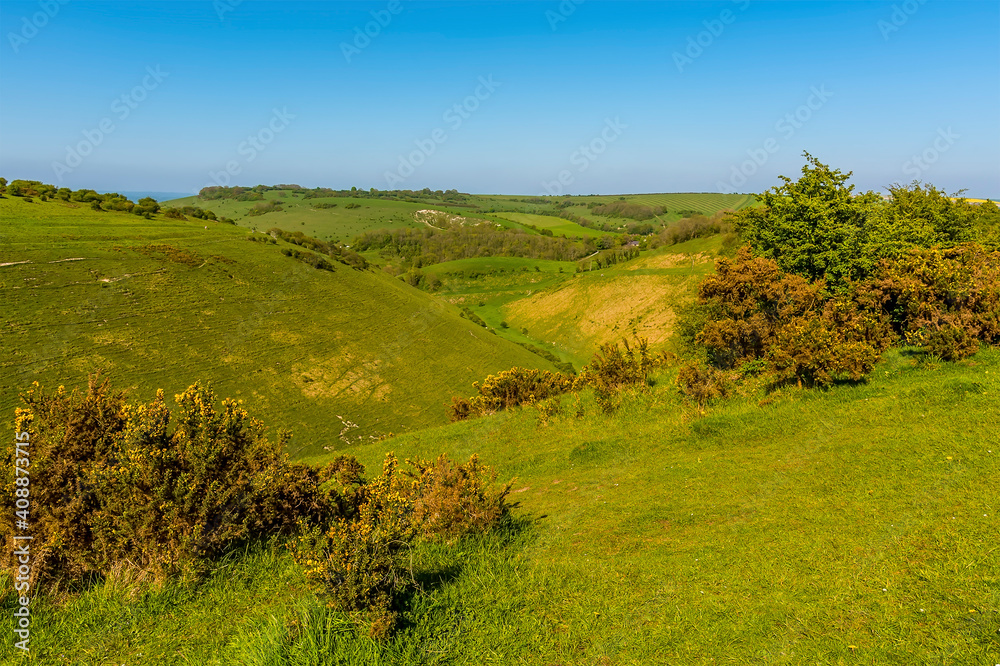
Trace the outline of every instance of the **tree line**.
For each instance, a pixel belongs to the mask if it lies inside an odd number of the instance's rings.
[[[0,196],[6,195],[18,197],[30,203],[37,197],[41,201],[58,201],[87,204],[95,211],[116,211],[130,213],[150,219],[157,213],[162,213],[165,217],[175,219],[187,219],[187,216],[205,220],[215,220],[235,225],[235,220],[225,217],[218,218],[214,212],[194,206],[172,207],[163,208],[153,197],[144,197],[135,202],[118,193],[99,193],[91,189],[72,190],[32,180],[13,180],[9,182],[4,178],[0,178]]]

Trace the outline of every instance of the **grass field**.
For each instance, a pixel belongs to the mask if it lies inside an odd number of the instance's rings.
[[[578,237],[598,237],[608,235],[608,232],[587,228],[576,223],[559,217],[524,213],[504,213],[496,215],[525,226],[532,226],[538,229],[548,229],[555,235],[573,238]]]
[[[178,393],[196,380],[212,382],[220,394],[244,399],[253,411],[268,415],[273,424],[294,430],[293,450],[312,453],[326,446],[341,446],[339,416],[358,425],[343,437],[365,437],[446,422],[451,396],[465,393],[481,376],[517,365],[552,369],[548,362],[460,318],[458,309],[376,271],[357,271],[337,263],[333,272],[321,271],[282,255],[279,245],[249,242],[247,229],[215,222],[152,219],[49,202],[27,203],[17,197],[0,200],[2,228],[0,287],[5,294],[0,363],[0,404],[6,430],[19,393],[36,380],[49,387],[85,385],[87,374],[104,367],[118,386],[129,387],[146,400],[159,387]]]
[[[166,206],[197,206],[214,212],[219,216],[230,217],[242,226],[263,231],[272,227],[278,227],[288,231],[300,231],[309,236],[348,243],[354,238],[366,231],[425,226],[414,218],[413,213],[428,206],[413,203],[375,199],[338,197],[305,199],[289,191],[269,191],[264,193],[264,201],[280,203],[284,210],[256,216],[248,216],[247,212],[258,202],[227,199],[219,200],[203,200],[193,197],[166,202]],[[336,204],[335,208],[316,208],[317,204]],[[356,208],[346,208],[355,204]]]
[[[927,664],[976,665],[1000,663],[1000,550],[996,545],[1000,452],[994,436],[1000,426],[1000,352],[987,350],[962,363],[923,367],[906,349],[889,352],[867,384],[806,392],[789,388],[766,396],[758,392],[717,405],[702,416],[679,400],[667,372],[648,393],[628,394],[614,415],[603,415],[589,396],[563,398],[563,412],[543,424],[532,408],[408,434],[351,450],[373,468],[390,449],[401,457],[432,457],[441,451],[460,459],[476,451],[506,479],[516,475],[517,530],[447,546],[420,546],[412,553],[414,571],[426,590],[407,602],[404,629],[388,643],[374,643],[313,597],[283,550],[262,547],[233,558],[199,589],[175,584],[130,595],[128,584],[99,585],[64,606],[38,602],[32,633],[35,663],[361,664]],[[3,643],[0,658],[12,659],[10,642]]]
[[[633,195],[626,198],[631,202],[651,206],[662,206],[672,213],[681,210],[696,210],[708,215],[727,209],[738,210],[753,205],[756,200],[752,194],[731,194],[681,193],[673,193],[671,194],[655,194]]]

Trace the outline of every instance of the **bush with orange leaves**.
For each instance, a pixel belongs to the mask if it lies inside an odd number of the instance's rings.
[[[704,323],[694,340],[707,350],[710,365],[721,370],[740,370],[749,364],[764,361],[776,380],[827,386],[838,379],[857,380],[868,374],[894,338],[883,313],[864,308],[855,292],[831,297],[825,294],[823,280],[811,283],[801,276],[784,273],[772,259],[753,257],[749,248],[745,246],[733,260],[719,259],[717,273],[705,279],[698,290]],[[690,370],[677,378],[681,390],[702,400],[723,392],[722,387],[702,371]]]
[[[888,316],[895,332],[906,340],[945,360],[957,360],[975,353],[981,343],[1000,344],[1000,252],[990,251],[978,244],[968,243],[949,248],[914,249],[895,261],[882,261],[875,273],[859,290],[867,302],[869,308],[883,312]]]
[[[469,534],[488,531],[509,518],[511,508],[506,499],[510,491],[512,481],[495,490],[496,472],[481,463],[477,455],[472,455],[466,464],[451,462],[443,453],[436,461],[418,460],[406,460],[412,469],[403,471],[405,491],[413,502],[413,522],[419,534],[425,538],[452,540]]]

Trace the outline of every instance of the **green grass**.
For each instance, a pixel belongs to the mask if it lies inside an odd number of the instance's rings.
[[[579,237],[598,237],[608,235],[608,232],[588,228],[571,221],[558,217],[525,213],[514,213],[506,212],[495,215],[525,226],[533,226],[539,229],[548,229],[556,235],[572,238]]]
[[[507,320],[512,330],[527,329],[532,337],[579,368],[586,364],[603,344],[631,337],[633,332],[648,339],[656,348],[665,345],[673,332],[676,307],[694,298],[699,281],[714,269],[714,258],[721,245],[721,238],[715,237],[695,240],[642,253],[639,258],[612,266],[573,275],[569,272],[550,280],[538,280],[538,284],[529,286],[511,286],[504,290],[483,289],[486,293],[487,311],[495,310],[495,320]],[[465,292],[472,299],[474,286],[470,283]],[[446,286],[457,292],[461,289],[446,282]]]
[[[414,219],[413,212],[428,208],[427,205],[398,201],[361,198],[338,197],[305,199],[288,191],[269,191],[264,193],[264,201],[280,203],[284,210],[257,216],[247,216],[246,212],[255,206],[256,201],[214,200],[201,200],[197,196],[166,202],[165,206],[197,206],[214,212],[219,216],[230,217],[246,228],[264,231],[274,226],[289,231],[300,231],[309,236],[348,243],[362,233],[377,230],[425,226]],[[315,204],[338,204],[333,208],[316,208]],[[356,208],[346,208],[352,204],[357,204]]]
[[[282,255],[279,245],[249,242],[246,228],[197,220],[146,219],[122,213],[95,213],[88,208],[7,198],[0,200],[0,214],[4,221],[0,263],[30,261],[0,267],[0,287],[5,295],[4,327],[0,330],[0,407],[7,428],[18,394],[36,380],[48,387],[85,385],[87,374],[104,367],[114,382],[148,401],[157,387],[176,394],[198,379],[213,384],[218,394],[245,400],[249,409],[294,432],[293,451],[312,452],[343,445],[339,416],[358,425],[342,437],[364,437],[445,423],[451,396],[467,393],[473,381],[515,365],[551,369],[549,362],[460,318],[458,309],[376,271],[357,271],[337,263],[333,272],[321,271]]]
[[[415,549],[412,561],[426,591],[409,600],[401,633],[383,645],[356,634],[304,590],[287,557],[256,553],[218,574],[195,596],[174,585],[131,601],[100,586],[60,610],[44,602],[37,607],[34,638],[42,655],[65,655],[66,663],[426,664],[1000,664],[1000,550],[996,543],[1000,456],[995,434],[1000,426],[1000,352],[989,349],[962,363],[920,368],[915,356],[895,349],[886,356],[867,384],[816,391],[785,389],[766,396],[759,392],[717,404],[702,415],[679,399],[667,371],[649,393],[625,394],[616,413],[605,416],[586,394],[578,408],[572,395],[562,398],[563,412],[542,425],[533,407],[409,434],[351,450],[376,470],[386,450],[402,457],[433,457],[442,451],[459,460],[475,452],[514,482],[522,529],[514,534]],[[220,621],[221,607],[237,609]]]
[[[671,193],[669,194],[653,194],[631,195],[626,198],[629,202],[652,206],[661,206],[673,213],[679,210],[696,210],[708,215],[727,209],[738,210],[756,204],[755,196],[748,194],[683,193]]]
[[[576,262],[535,259],[516,257],[477,257],[440,263],[426,268],[427,272],[440,275],[476,272],[486,274],[502,272],[536,272],[535,267],[539,268],[537,272],[550,273],[564,272],[571,273],[575,270]]]

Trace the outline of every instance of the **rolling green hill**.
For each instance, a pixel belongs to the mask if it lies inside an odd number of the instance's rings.
[[[532,289],[510,289],[505,293],[492,294],[487,303],[497,309],[496,318],[507,321],[513,330],[527,329],[532,337],[551,345],[553,350],[578,365],[586,363],[602,344],[616,341],[636,333],[657,347],[663,346],[673,333],[677,306],[693,299],[701,279],[714,269],[714,259],[720,244],[719,237],[690,241],[643,254],[638,258],[614,266],[577,274],[567,274],[539,284]]]
[[[278,227],[288,231],[301,231],[307,235],[324,239],[334,239],[346,242],[367,231],[424,226],[414,218],[414,212],[428,207],[422,204],[399,201],[345,197],[330,197],[305,199],[296,193],[278,190],[263,192],[264,202],[279,203],[283,210],[256,216],[247,214],[260,201],[240,201],[232,199],[204,200],[196,196],[166,202],[164,206],[197,206],[214,212],[219,216],[232,218],[242,226],[263,231],[272,227]]]
[[[147,219],[126,213],[94,212],[87,206],[6,198],[0,200],[0,289],[4,294],[0,398],[0,410],[9,417],[21,391],[37,380],[48,386],[81,386],[89,372],[105,367],[114,381],[147,399],[157,387],[180,389],[199,379],[213,383],[220,394],[244,399],[254,413],[267,414],[273,425],[294,430],[293,451],[305,455],[354,440],[446,422],[450,397],[469,392],[471,383],[487,373],[518,366],[553,369],[545,360],[459,317],[459,310],[377,271],[358,271],[338,263],[332,271],[319,270],[280,253],[283,243],[247,242],[264,236],[236,226],[199,220]]]
[[[586,228],[574,222],[558,217],[525,213],[503,213],[496,216],[518,223],[523,226],[549,230],[555,235],[570,237],[597,237],[608,235],[608,232]]]
[[[290,231],[300,231],[310,236],[347,242],[365,232],[425,225],[415,214],[421,210],[439,210],[477,220],[487,217],[508,226],[551,230],[555,235],[591,237],[606,235],[605,231],[585,227],[554,215],[560,211],[553,206],[558,202],[569,201],[566,211],[599,224],[609,223],[613,233],[629,219],[595,215],[587,204],[607,204],[621,201],[655,207],[664,207],[668,210],[653,222],[666,223],[682,218],[680,211],[697,211],[707,215],[726,209],[736,210],[756,203],[753,195],[733,195],[706,193],[577,196],[551,199],[508,195],[464,195],[462,204],[437,201],[432,199],[408,201],[367,196],[304,198],[303,193],[290,190],[270,190],[263,193],[263,202],[231,199],[205,199],[195,196],[164,202],[166,206],[195,206],[214,211],[218,216],[233,218],[242,226],[264,230],[275,226]],[[256,216],[247,214],[257,203],[279,203],[282,210]]]
[[[931,664],[972,665],[1000,663],[1000,550],[996,546],[1000,451],[993,436],[1000,426],[1000,354],[987,349],[968,361],[927,369],[899,349],[888,354],[868,384],[821,391],[789,390],[728,400],[701,417],[678,397],[667,372],[648,393],[627,394],[615,415],[603,415],[591,396],[563,398],[562,412],[543,422],[536,409],[526,408],[350,448],[371,469],[378,469],[385,451],[428,458],[445,451],[455,460],[476,452],[505,479],[517,477],[511,497],[520,503],[518,529],[452,545],[422,544],[411,554],[424,591],[409,602],[400,634],[381,644],[365,636],[306,589],[300,570],[282,547],[265,547],[235,556],[197,589],[175,581],[135,596],[130,583],[99,584],[64,606],[42,599],[34,606],[33,647],[42,663],[175,663],[319,666],[334,663],[362,666],[373,664]],[[0,659],[14,650],[8,641],[0,647]]]

